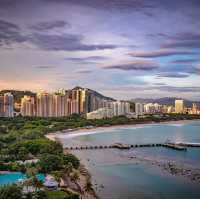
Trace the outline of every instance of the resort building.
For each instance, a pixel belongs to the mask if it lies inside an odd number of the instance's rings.
[[[57,190],[58,188],[59,183],[58,185],[58,183],[53,176],[49,175],[47,175],[45,179],[44,185],[47,189],[52,190]]]
[[[100,108],[94,111],[90,112],[86,114],[87,119],[96,119],[111,118],[115,116],[121,116],[126,115],[130,113],[130,103],[122,101],[118,101],[114,102],[110,102],[104,105],[108,106],[106,107]]]
[[[113,109],[109,108],[101,108],[97,110],[86,114],[86,118],[89,119],[99,119],[112,118],[114,116]]]

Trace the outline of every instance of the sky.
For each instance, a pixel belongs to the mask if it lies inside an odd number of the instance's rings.
[[[118,99],[147,98],[157,98],[169,96],[174,97],[180,97],[195,100],[200,100],[200,0],[96,0],[0,0],[0,89],[13,89],[39,91],[44,90],[51,92],[61,88],[69,89],[78,86],[94,89],[105,95]]]

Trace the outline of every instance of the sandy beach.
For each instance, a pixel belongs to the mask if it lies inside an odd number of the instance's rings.
[[[177,121],[172,121],[158,122],[151,122],[140,124],[131,124],[117,125],[100,127],[86,128],[70,129],[70,130],[68,129],[60,131],[59,131],[45,135],[47,138],[53,141],[55,141],[59,140],[63,138],[71,138],[76,137],[82,135],[86,135],[98,133],[109,132],[117,130],[115,129],[119,129],[134,128],[132,129],[138,128],[142,128],[152,125],[158,125],[163,124],[177,126],[181,126],[186,124],[195,122],[200,121],[200,120],[181,120]]]

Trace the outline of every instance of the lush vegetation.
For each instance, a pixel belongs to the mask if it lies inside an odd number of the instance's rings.
[[[70,192],[64,191],[51,191],[51,192],[44,190],[40,190],[36,192],[32,192],[26,193],[22,191],[22,187],[15,184],[11,185],[8,185],[0,188],[0,198],[3,199],[79,199],[79,196]]]
[[[20,117],[16,118],[0,118],[0,170],[5,171],[5,170],[12,171],[20,171],[26,173],[28,178],[23,185],[11,185],[0,188],[0,198],[4,199],[14,198],[18,199],[25,198],[33,198],[38,199],[42,198],[49,199],[79,199],[78,195],[63,191],[51,192],[50,194],[47,190],[39,189],[42,187],[42,183],[37,179],[36,175],[39,173],[43,173],[52,174],[59,183],[61,177],[66,177],[66,173],[71,180],[78,179],[76,175],[76,169],[78,169],[80,164],[79,160],[73,154],[63,154],[63,149],[60,143],[48,140],[45,136],[48,132],[54,131],[63,128],[66,118],[59,119],[23,118]],[[32,186],[36,188],[35,192],[25,194],[22,188],[25,186]],[[25,160],[32,160],[28,162]]]

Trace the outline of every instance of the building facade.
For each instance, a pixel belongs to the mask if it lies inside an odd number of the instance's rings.
[[[135,113],[136,117],[142,116],[144,113],[144,107],[142,103],[135,103]]]
[[[0,96],[0,117],[14,117],[14,98],[12,94],[10,93],[6,93],[2,96]]]
[[[20,111],[22,116],[28,116],[30,117],[35,116],[36,113],[35,112],[36,108],[35,110],[35,98],[30,96],[24,96],[21,100],[21,109]]]
[[[175,100],[175,113],[184,113],[184,101],[182,100]]]

